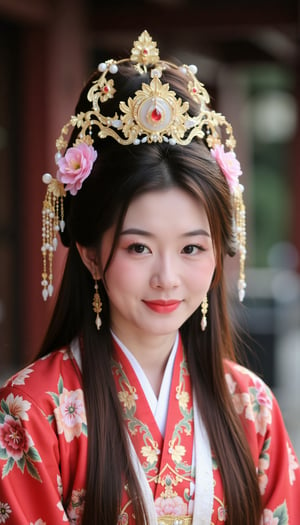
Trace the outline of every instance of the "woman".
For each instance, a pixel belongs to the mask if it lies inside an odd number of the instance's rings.
[[[209,109],[207,92],[195,76],[195,68],[160,61],[156,44],[145,30],[134,44],[130,59],[102,63],[81,94],[75,113],[58,138],[57,177],[43,176],[48,188],[43,207],[43,266],[42,283],[44,300],[53,293],[52,264],[58,230],[69,251],[54,313],[38,359],[7,382],[1,391],[0,438],[2,471],[0,517],[1,523],[46,525],[68,522],[79,524],[164,524],[297,525],[300,490],[299,466],[274,396],[260,378],[236,363],[233,334],[227,310],[223,269],[225,256],[240,252],[239,294],[242,300],[244,291],[245,230],[240,167],[233,150],[235,143],[230,124],[220,115]],[[71,126],[73,130],[67,145],[66,137]],[[224,142],[219,130],[225,128]]]

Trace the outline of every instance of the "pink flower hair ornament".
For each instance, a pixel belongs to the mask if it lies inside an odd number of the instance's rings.
[[[74,197],[81,188],[84,181],[90,174],[97,156],[97,152],[92,145],[89,145],[84,142],[81,142],[69,148],[68,148],[64,156],[57,159],[58,170],[56,175],[57,180],[65,185],[65,190],[70,192]]]
[[[224,151],[224,145],[218,143],[211,148],[210,153],[219,166],[228,184],[233,201],[234,219],[234,229],[236,237],[237,246],[240,256],[240,274],[238,282],[238,292],[241,303],[244,299],[246,286],[245,277],[246,242],[246,218],[245,207],[242,196],[244,189],[243,185],[239,183],[239,177],[242,173],[240,163],[236,157],[235,152],[231,150],[227,152]]]
[[[232,151],[224,152],[224,144],[217,144],[210,150],[212,156],[216,161],[225,177],[229,186],[231,192],[233,195],[239,184],[239,177],[242,173],[240,163],[236,157],[235,153]]]
[[[92,145],[84,141],[77,141],[73,146],[67,149],[63,157],[59,151],[56,155],[55,160],[58,167],[56,177],[52,177],[50,173],[45,173],[42,178],[43,182],[47,185],[47,190],[43,206],[42,215],[43,219],[42,232],[42,245],[41,249],[43,257],[42,283],[42,295],[45,302],[53,293],[53,276],[52,265],[53,255],[57,247],[57,231],[63,232],[65,227],[63,200],[68,190],[73,197],[81,189],[83,182],[90,176],[95,161],[97,157],[97,152]],[[51,267],[51,271],[47,271],[47,253]]]

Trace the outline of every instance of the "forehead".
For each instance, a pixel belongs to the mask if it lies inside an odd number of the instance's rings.
[[[194,196],[181,189],[176,187],[172,187],[164,190],[152,191],[141,195],[135,198],[130,204],[124,219],[123,225],[123,229],[137,224],[160,229],[172,228],[176,227],[184,231],[197,226],[206,227],[209,231],[209,222],[202,202]]]

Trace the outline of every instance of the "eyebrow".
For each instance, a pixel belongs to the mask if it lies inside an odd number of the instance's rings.
[[[137,228],[129,228],[125,230],[124,230],[120,233],[121,237],[123,235],[127,235],[131,234],[136,235],[141,235],[147,237],[153,237],[155,236],[151,233],[147,231]],[[205,236],[210,237],[210,235],[208,231],[204,229],[200,228],[200,229],[193,230],[188,232],[186,232],[180,236],[184,238],[186,237],[197,236],[201,235]]]

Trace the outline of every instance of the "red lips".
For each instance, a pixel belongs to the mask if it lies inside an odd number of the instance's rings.
[[[158,313],[169,313],[175,311],[178,307],[180,305],[181,301],[177,300],[161,300],[147,301],[145,300],[144,302],[148,308]]]

